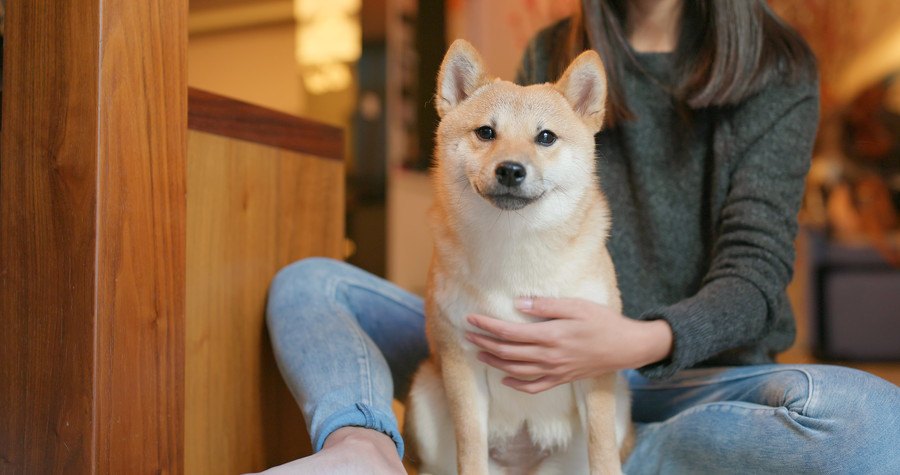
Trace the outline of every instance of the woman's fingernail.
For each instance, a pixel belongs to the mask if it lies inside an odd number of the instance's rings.
[[[528,297],[519,297],[515,299],[514,304],[517,309],[524,310],[529,310],[533,308],[533,299]]]

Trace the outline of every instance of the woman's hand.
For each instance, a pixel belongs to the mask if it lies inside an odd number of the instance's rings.
[[[509,374],[503,383],[518,390],[529,393],[538,393],[562,384],[622,369],[636,368],[665,359],[671,352],[673,335],[670,326],[664,320],[644,321],[632,320],[603,305],[580,299],[523,298],[516,300],[516,308],[522,312],[549,320],[533,323],[513,323],[481,315],[469,315],[466,320],[489,335],[466,332],[466,338],[482,350],[477,356],[480,360]]]

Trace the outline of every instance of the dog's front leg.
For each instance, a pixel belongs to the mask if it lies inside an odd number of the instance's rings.
[[[481,390],[485,379],[478,374],[477,367],[471,359],[467,358],[463,350],[457,347],[441,353],[441,365],[443,380],[456,437],[458,474],[467,475],[488,475],[488,457],[489,459],[487,430],[488,414],[488,404],[486,391]]]
[[[616,393],[617,375],[614,371],[588,382],[585,398],[585,404],[587,412],[587,424],[590,473],[594,475],[605,474],[621,474],[621,462],[616,433]]]

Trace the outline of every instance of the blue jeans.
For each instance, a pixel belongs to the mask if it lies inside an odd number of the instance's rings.
[[[627,473],[795,473],[900,474],[900,388],[865,372],[835,365],[769,365],[685,370],[666,381],[647,380],[634,371],[627,372],[633,398],[633,418],[636,424],[636,445],[624,468]],[[388,282],[342,262],[314,257],[292,264],[278,274],[270,287],[267,321],[279,367],[304,414],[315,451],[320,450],[328,434],[343,426],[361,426],[381,431],[393,438],[402,457],[403,443],[391,406],[392,398],[405,396],[417,365],[427,355],[422,300]]]

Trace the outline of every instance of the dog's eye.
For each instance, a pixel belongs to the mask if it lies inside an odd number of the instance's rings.
[[[474,130],[479,139],[487,141],[493,140],[496,136],[494,129],[489,126],[482,126]]]
[[[539,132],[535,139],[535,141],[539,144],[546,146],[552,145],[557,139],[557,136],[552,131],[546,130],[542,130],[544,131]]]

